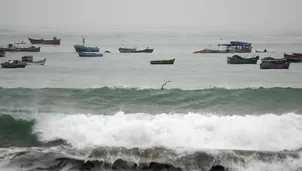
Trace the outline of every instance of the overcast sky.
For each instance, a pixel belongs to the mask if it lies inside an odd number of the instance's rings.
[[[302,22],[302,0],[0,0],[1,8],[0,12],[1,28],[13,26],[21,26],[31,28],[43,27],[48,29],[49,27],[70,29],[75,28],[79,29],[90,28],[96,29],[113,28],[162,28],[185,27],[193,27],[203,29],[208,31],[212,29],[241,30],[286,30],[301,30]]]

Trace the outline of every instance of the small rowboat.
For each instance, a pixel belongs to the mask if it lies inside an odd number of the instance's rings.
[[[227,64],[257,64],[258,59],[259,61],[259,56],[255,56],[248,58],[244,58],[238,55],[234,55],[231,57],[227,57]]]
[[[297,61],[297,63],[302,62],[302,54],[300,53],[296,53],[288,54],[284,53],[284,58],[286,58],[288,62],[296,63]]]
[[[118,49],[120,53],[151,53],[155,50],[154,49],[150,49],[147,47],[146,49],[138,50],[135,48],[121,48],[121,47]]]
[[[272,60],[269,58],[265,58],[267,59],[262,59],[262,63],[260,65],[260,69],[289,69],[290,63],[285,59],[278,59]]]
[[[175,58],[174,59],[168,60],[160,60],[150,61],[151,66],[152,65],[157,64],[174,64]]]
[[[52,40],[38,39],[33,39],[28,37],[28,38],[32,45],[33,44],[39,44],[54,45],[60,45],[61,40],[56,38],[56,36],[55,38],[54,36]]]
[[[33,56],[24,56],[20,59],[22,59],[22,62],[29,64],[35,64],[44,65],[46,61],[46,58],[42,60],[37,61],[33,61]]]

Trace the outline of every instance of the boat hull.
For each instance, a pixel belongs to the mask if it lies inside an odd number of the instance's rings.
[[[40,52],[40,47],[34,48],[36,47],[29,47],[27,48],[2,48],[0,49],[1,51],[10,52]]]
[[[0,51],[0,57],[5,57],[5,52],[4,51]]]
[[[81,57],[103,57],[103,54],[101,53],[92,53],[78,52],[78,55]]]
[[[25,68],[26,67],[26,63],[22,63],[24,62],[20,63],[16,63],[18,64],[10,63],[1,63],[2,68]]]
[[[192,52],[195,54],[212,53],[228,53],[227,50],[217,50],[207,49],[203,49],[203,50]]]
[[[295,63],[301,63],[302,61],[302,54],[298,53],[294,53],[290,55],[288,54],[284,54],[284,58],[287,59],[288,62]]]
[[[260,69],[289,69],[290,64],[289,62],[279,63],[275,63],[267,62],[265,63],[261,63],[260,65]]]
[[[150,64],[153,65],[170,65],[168,64],[173,65],[175,60],[176,59],[173,59],[169,60],[160,60],[150,61]]]
[[[32,45],[33,44],[38,44],[53,45],[60,45],[61,39],[51,40],[37,39],[28,38]]]
[[[231,57],[227,57],[227,64],[257,64],[258,59],[259,61],[259,56],[248,58],[244,58],[238,55],[234,55]]]
[[[40,47],[34,48],[36,47],[30,47],[28,48],[21,48],[21,52],[40,52]]]
[[[302,63],[302,58],[286,58],[288,62],[295,63]]]
[[[234,59],[230,57],[228,57],[227,60],[227,64],[257,64],[258,59]]]
[[[130,49],[126,48],[120,48],[118,49],[120,53],[153,53],[154,49],[147,49],[149,48],[141,50],[137,50],[133,48],[134,49],[128,48]]]
[[[21,52],[21,48],[1,48],[0,50],[6,52]]]
[[[78,52],[99,52],[99,48],[97,47],[88,47],[81,45],[74,45],[75,51]]]
[[[208,49],[204,49],[202,50],[193,52],[194,54],[198,54],[211,53],[251,53],[251,50],[244,50],[246,51],[240,50],[218,50]]]
[[[46,61],[46,57],[44,60],[34,61],[31,62],[27,61],[21,61],[28,64],[34,64],[41,65],[45,65]]]

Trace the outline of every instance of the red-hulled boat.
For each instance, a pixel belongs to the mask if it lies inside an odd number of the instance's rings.
[[[302,53],[296,53],[288,54],[284,53],[284,58],[286,59],[290,62],[302,62]]]
[[[33,44],[43,44],[56,45],[60,45],[61,39],[57,39],[55,36],[52,40],[37,39],[28,38],[32,45]]]

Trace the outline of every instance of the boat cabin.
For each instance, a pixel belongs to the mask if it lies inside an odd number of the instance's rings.
[[[243,42],[231,41],[230,44],[220,44],[217,46],[226,46],[226,51],[232,53],[250,53],[252,50],[252,46],[251,46],[252,44],[247,42]]]
[[[33,62],[33,56],[23,56],[22,59],[22,61],[31,62]]]

